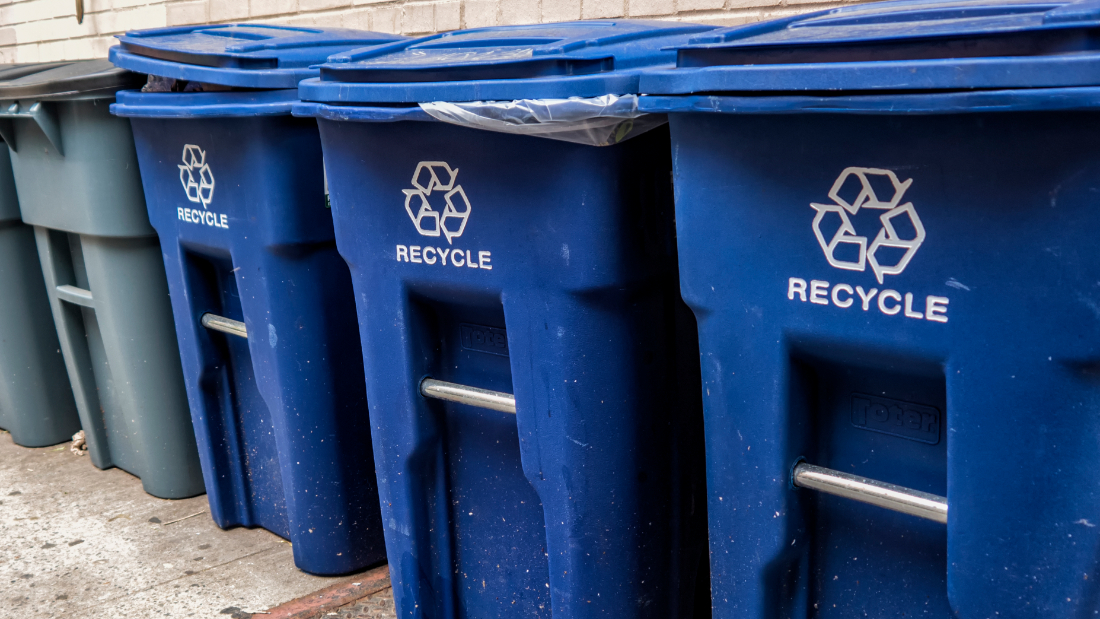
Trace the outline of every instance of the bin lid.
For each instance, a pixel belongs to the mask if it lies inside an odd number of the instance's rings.
[[[302,83],[299,94],[305,100],[335,102],[400,102],[502,100],[637,93],[637,79],[641,69],[658,65],[672,66],[675,56],[670,46],[686,43],[690,35],[714,29],[714,26],[674,22],[627,20],[590,21],[480,28],[434,35],[377,48],[356,50],[332,56],[321,68],[320,78]]]
[[[0,65],[0,81],[5,81],[19,78],[24,76],[43,71],[68,64],[72,61],[62,61],[60,62],[32,63],[10,64]]]
[[[916,90],[1059,87],[1100,85],[1100,0],[899,0],[844,7],[742,27],[720,29],[695,37],[677,50],[677,68],[648,75],[641,82],[647,93],[659,94],[742,91]]]
[[[115,67],[109,61],[100,59],[56,64],[48,62],[45,70],[37,70],[13,79],[4,79],[4,74],[0,74],[0,100],[31,99],[70,99],[111,97],[119,90],[129,88],[140,87],[146,80],[145,76]],[[14,75],[23,69],[12,69]]]
[[[230,24],[177,27],[131,32],[118,36],[120,43],[109,51],[109,59],[120,67],[164,77],[246,88],[293,88],[303,79],[317,75],[317,70],[309,67],[322,63],[329,55],[354,49],[380,45],[408,39],[404,36],[347,29],[330,29],[253,24],[249,25],[234,25]]]

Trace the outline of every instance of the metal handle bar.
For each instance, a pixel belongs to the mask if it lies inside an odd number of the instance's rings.
[[[201,317],[201,323],[203,327],[213,330],[241,337],[247,339],[247,331],[245,323],[210,313],[204,313]]]
[[[881,507],[941,523],[946,525],[948,507],[946,498],[940,496],[858,476],[806,463],[801,461],[793,469],[793,486],[807,488]]]
[[[515,399],[513,395],[429,378],[425,378],[420,385],[421,396],[485,408],[505,413],[516,414]]]

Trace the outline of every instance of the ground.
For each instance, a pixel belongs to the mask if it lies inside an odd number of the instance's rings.
[[[393,602],[384,567],[361,576],[328,578],[309,575],[294,568],[290,544],[263,529],[217,529],[210,516],[205,495],[183,500],[163,500],[145,494],[138,479],[118,469],[98,470],[87,458],[71,454],[67,445],[33,449],[16,446],[7,432],[0,432],[0,573],[0,619],[208,617],[216,619],[280,616],[308,619],[323,617],[386,619],[393,617]],[[355,600],[346,590],[370,576],[375,594],[334,610],[331,605]],[[308,611],[312,594],[328,588],[344,591],[319,612]],[[279,611],[279,605],[301,598],[293,614]]]
[[[365,598],[359,601],[327,613],[325,619],[330,619],[334,617],[338,619],[389,619],[395,617],[394,603],[392,589],[388,588],[378,594]]]

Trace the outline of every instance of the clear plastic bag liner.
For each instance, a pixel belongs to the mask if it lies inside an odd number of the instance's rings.
[[[606,95],[595,98],[579,98],[450,103],[446,102],[421,103],[420,108],[437,120],[468,127],[513,134],[534,136],[594,146],[607,146],[619,143],[667,123],[667,115],[638,111],[638,95]]]

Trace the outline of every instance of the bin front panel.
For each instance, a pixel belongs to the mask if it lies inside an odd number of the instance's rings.
[[[15,443],[28,447],[40,447],[68,441],[81,427],[49,307],[49,303],[38,258],[33,228],[16,220],[0,221],[0,300],[0,342],[4,343],[0,357],[0,427],[10,432]]]
[[[0,427],[9,431],[17,444],[30,447],[41,447],[66,441],[81,428],[50,313],[32,228],[22,223],[7,146],[0,146],[0,291],[0,341],[3,345],[0,355]]]
[[[695,328],[679,298],[672,236],[667,132],[656,130],[616,147],[600,148],[478,131],[436,123],[346,123],[321,120],[338,245],[352,270],[360,319],[386,538],[398,613],[440,617],[499,617],[690,616],[692,578],[701,549],[702,496],[691,511],[692,494],[703,482],[691,479],[690,454],[699,453],[697,381],[677,375],[681,367],[695,368],[695,352],[677,353],[679,341],[694,349]],[[422,397],[418,385],[427,377],[515,395],[516,415]]]
[[[1100,504],[1093,464],[1100,453],[1096,368],[1100,355],[1100,280],[1093,237],[1100,156],[1088,145],[1100,132],[1095,113],[1007,113],[942,116],[770,115],[685,114],[671,116],[683,295],[699,319],[706,422],[713,597],[716,617],[989,616],[1084,616],[1098,611],[1096,514]],[[947,525],[791,486],[791,469],[798,460],[946,497],[949,508]]]
[[[60,152],[36,122],[27,117],[11,120],[15,136],[12,160],[24,221],[29,224],[73,233],[115,237],[122,236],[152,236],[139,175],[132,173],[137,167],[133,138],[127,121],[109,115],[110,98],[50,102],[17,101],[22,110],[40,104],[57,128],[61,143]]]
[[[190,398],[198,397],[194,421],[214,520],[223,528],[235,525],[261,526],[286,538],[290,536],[287,520],[285,494],[271,414],[257,386],[247,339],[204,329],[198,321],[193,327],[189,321],[177,325],[177,332],[185,327],[192,336],[198,335],[194,345],[182,350]],[[209,313],[243,322],[242,303],[229,248],[176,244],[177,255],[165,262],[177,268],[170,271],[170,286],[180,287],[187,318]],[[199,364],[195,373],[190,366],[197,360]]]
[[[119,238],[72,234],[35,226],[35,236],[54,321],[92,462],[99,468],[117,466],[141,478],[145,491],[161,498],[184,498],[203,493],[201,473],[190,423],[177,348],[171,321],[171,306],[156,237]]]
[[[332,218],[325,201],[321,148],[314,120],[277,116],[260,118],[132,119],[152,223],[162,239],[190,403],[214,519],[222,526],[262,526],[292,541],[297,566],[315,574],[337,574],[361,569],[384,558],[362,362],[350,275],[334,244]],[[247,339],[203,328],[201,321],[206,312],[246,323]]]

